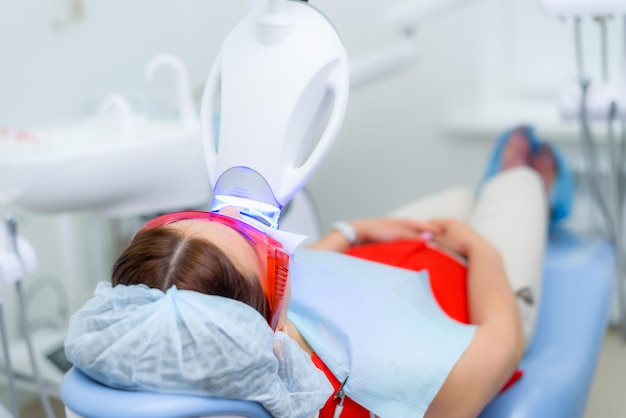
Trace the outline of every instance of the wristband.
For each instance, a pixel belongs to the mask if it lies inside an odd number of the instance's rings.
[[[349,223],[340,221],[342,222],[334,222],[331,226],[332,229],[336,230],[342,234],[349,242],[352,247],[357,243],[357,232],[353,225]]]

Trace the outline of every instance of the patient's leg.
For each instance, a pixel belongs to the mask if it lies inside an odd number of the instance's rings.
[[[421,198],[407,204],[391,212],[389,216],[395,218],[405,218],[419,220],[429,220],[433,218],[453,218],[466,221],[474,203],[474,192],[468,188],[457,187],[425,198]]]
[[[548,214],[547,200],[541,178],[533,169],[526,167],[518,167],[498,174],[486,182],[469,217],[469,224],[480,233],[501,252],[509,282],[517,297],[527,346],[530,342],[535,329],[540,297],[543,261],[546,246]]]

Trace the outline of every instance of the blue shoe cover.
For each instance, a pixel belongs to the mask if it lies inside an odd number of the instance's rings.
[[[550,219],[550,230],[567,217],[571,212],[573,204],[575,192],[575,183],[573,175],[567,164],[567,163],[561,152],[553,144],[546,144],[551,150],[555,158],[557,166],[557,176],[551,191],[549,200],[551,212]],[[501,163],[503,151],[513,131],[519,128],[513,128],[504,132],[500,137],[497,142],[491,157],[488,162],[487,170],[481,184],[493,176],[501,171]],[[525,127],[531,147],[531,152],[535,152],[541,144],[536,135],[533,126]]]

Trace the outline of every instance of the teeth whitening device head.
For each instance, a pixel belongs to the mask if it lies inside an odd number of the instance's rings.
[[[302,1],[270,0],[265,8],[244,18],[226,38],[206,83],[202,103],[201,115],[202,133],[209,177],[213,190],[212,212],[227,206],[235,206],[244,214],[277,229],[282,209],[307,181],[326,155],[338,132],[344,115],[349,89],[349,74],[346,50],[333,26],[319,11]]]

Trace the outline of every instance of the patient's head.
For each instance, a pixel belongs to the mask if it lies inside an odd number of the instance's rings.
[[[188,290],[235,299],[247,304],[257,310],[269,321],[270,316],[269,305],[258,277],[261,272],[253,250],[249,246],[237,232],[223,225],[195,220],[188,220],[145,230],[138,233],[116,262],[112,274],[112,285],[122,284],[127,285],[142,284],[165,291],[174,285],[180,290]]]

